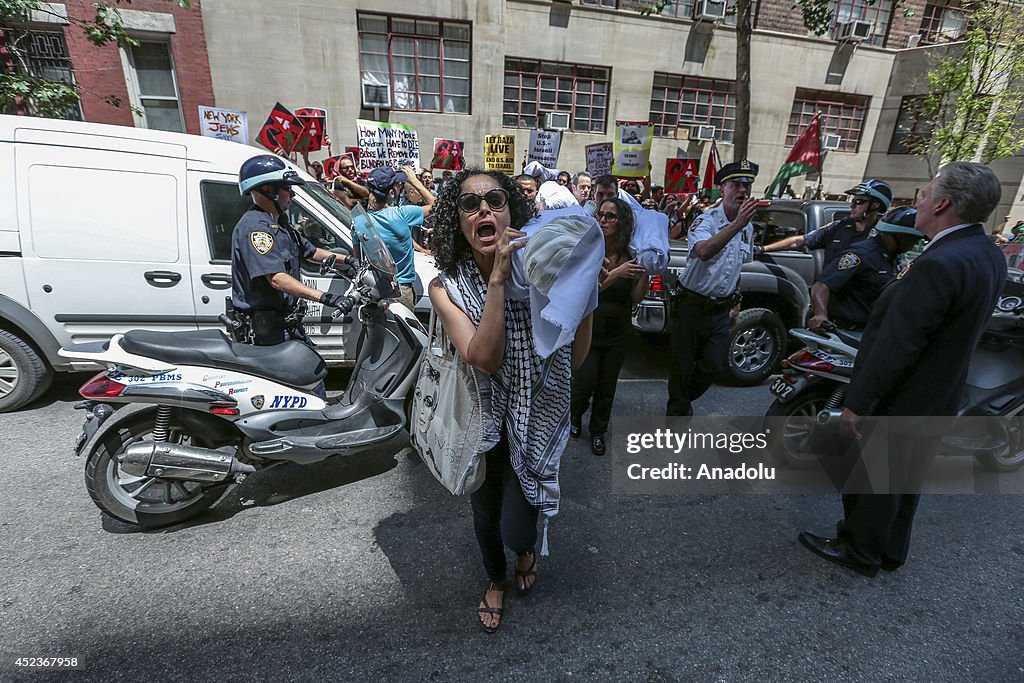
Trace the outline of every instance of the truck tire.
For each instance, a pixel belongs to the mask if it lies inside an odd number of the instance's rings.
[[[741,311],[735,324],[730,331],[727,356],[723,376],[726,383],[738,386],[752,386],[760,384],[773,372],[780,362],[784,353],[787,331],[781,319],[771,311],[761,307]]]
[[[37,398],[46,390],[52,381],[53,375],[52,370],[39,355],[32,346],[15,335],[5,330],[0,330],[0,413],[14,411]]]

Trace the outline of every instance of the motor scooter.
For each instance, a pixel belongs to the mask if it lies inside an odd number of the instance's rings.
[[[1013,471],[1024,467],[1024,307],[1024,284],[1009,280],[971,360],[966,385],[958,415],[966,417],[989,416],[1003,419],[983,422],[962,420],[942,440],[938,454],[950,456],[972,456],[986,469],[1001,472]],[[810,446],[815,428],[838,419],[852,374],[861,333],[841,330],[826,322],[818,333],[808,329],[792,329],[789,334],[804,344],[802,348],[783,361],[783,372],[769,388],[775,398],[765,416],[786,418],[782,429],[773,430],[769,437],[769,447],[773,456],[783,464],[795,468],[810,468],[819,460]],[[978,425],[984,425],[984,433],[977,433]]]
[[[75,406],[86,411],[85,424],[74,451],[86,454],[85,484],[98,508],[118,519],[147,528],[185,522],[213,505],[230,485],[263,468],[286,462],[308,464],[333,456],[355,454],[402,434],[407,424],[407,409],[428,335],[414,313],[392,299],[398,295],[394,262],[371,222],[360,237],[363,260],[334,316],[356,313],[362,322],[355,367],[344,393],[326,401],[317,392],[328,372],[317,351],[298,340],[267,347],[238,343],[218,329],[167,333],[134,330],[106,341],[71,345],[59,351],[61,357],[95,362],[107,367],[79,389],[85,401]]]

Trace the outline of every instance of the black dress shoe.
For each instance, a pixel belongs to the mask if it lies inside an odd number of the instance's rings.
[[[575,439],[579,437],[581,433],[581,421],[575,419],[571,419],[570,432],[570,437]]]
[[[604,435],[597,435],[593,437],[591,446],[593,454],[596,456],[603,456],[606,452],[606,447]]]
[[[852,548],[846,540],[821,537],[805,532],[801,532],[798,537],[800,543],[812,552],[826,560],[851,569],[865,576],[873,577],[878,574],[879,568],[875,566],[862,561],[853,556]]]

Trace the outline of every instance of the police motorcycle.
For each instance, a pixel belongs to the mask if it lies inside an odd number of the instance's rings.
[[[167,526],[190,519],[213,505],[229,487],[261,469],[287,462],[308,464],[333,456],[358,453],[399,435],[407,424],[406,400],[411,397],[421,356],[429,337],[413,313],[390,298],[398,296],[394,264],[371,220],[360,237],[362,262],[334,316],[355,312],[362,322],[355,368],[344,393],[326,401],[317,394],[327,373],[323,359],[301,340],[263,347],[234,342],[219,329],[165,333],[137,330],[114,336],[110,341],[70,345],[59,352],[62,357],[95,362],[107,367],[80,387],[86,419],[74,452],[86,455],[85,484],[97,507],[119,520],[145,527]]]
[[[985,433],[977,433],[978,422],[966,423],[960,431],[955,424],[950,435],[943,438],[939,453],[946,456],[972,456],[986,469],[999,472],[1015,471],[1024,466],[1024,284],[1010,280],[1006,285],[972,358],[959,416],[1002,416],[999,421],[984,421]],[[818,461],[810,446],[815,427],[837,420],[840,415],[860,341],[860,333],[841,330],[826,322],[818,333],[808,329],[792,329],[789,333],[804,346],[782,362],[783,372],[769,388],[775,398],[765,416],[787,418],[782,429],[769,434],[769,450],[782,464],[796,468],[809,468]]]

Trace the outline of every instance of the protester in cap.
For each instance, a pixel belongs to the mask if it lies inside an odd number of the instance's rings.
[[[844,330],[862,330],[867,323],[873,306],[883,289],[896,275],[899,269],[899,257],[918,243],[925,235],[914,227],[916,210],[909,207],[891,209],[875,226],[876,234],[858,242],[843,252],[822,271],[811,289],[813,315],[807,325],[817,332],[826,320]]]
[[[591,175],[585,171],[581,171],[572,177],[571,187],[572,191],[578,202],[582,207],[591,199],[593,186],[593,179]]]
[[[763,247],[758,246],[755,250],[756,254],[803,248],[824,250],[823,264],[826,266],[834,262],[836,257],[857,242],[867,238],[881,216],[891,205],[893,194],[889,185],[883,181],[870,179],[862,182],[846,192],[851,195],[851,213],[849,217],[835,221],[806,235],[790,237]]]
[[[536,544],[538,515],[558,512],[558,468],[568,438],[571,368],[573,359],[582,360],[590,341],[590,317],[579,325],[574,344],[564,345],[543,359],[536,349],[530,301],[510,297],[514,252],[527,246],[522,228],[531,218],[534,210],[508,177],[497,171],[464,170],[441,189],[434,218],[434,244],[439,277],[429,285],[430,301],[444,329],[460,356],[475,369],[488,412],[483,435],[486,478],[481,487],[470,495],[475,533],[489,584],[476,612],[482,629],[493,634],[502,621],[508,564],[505,547],[515,552],[514,577],[518,592],[530,592],[537,580]]]
[[[346,154],[339,159],[338,168],[339,175],[334,179],[333,190],[334,196],[351,210],[357,203],[368,199],[369,193],[366,183],[359,178],[352,155]]]
[[[607,446],[605,439],[615,395],[618,378],[632,333],[631,313],[634,304],[639,303],[647,292],[649,284],[647,272],[633,257],[629,250],[634,228],[634,213],[626,201],[614,197],[604,201],[597,211],[596,216],[604,237],[605,253],[604,266],[601,273],[598,306],[593,315],[593,326],[591,347],[581,367],[573,374],[570,437],[580,437],[583,416],[589,406],[591,410],[588,428],[592,453],[597,456],[605,455]]]
[[[668,386],[669,395],[666,414],[670,416],[689,416],[693,414],[692,402],[705,393],[716,375],[721,372],[726,358],[731,314],[730,309],[738,310],[740,298],[738,289],[741,265],[753,258],[753,228],[751,221],[756,211],[758,200],[751,195],[751,186],[758,172],[758,165],[747,160],[739,160],[724,166],[716,173],[716,183],[721,187],[722,203],[698,216],[688,231],[688,255],[685,269],[673,295],[671,322],[671,367]]]
[[[410,310],[415,309],[415,294],[413,286],[416,280],[412,229],[422,226],[426,217],[430,215],[435,199],[416,176],[412,168],[404,167],[399,171],[386,167],[373,169],[366,182],[370,195],[368,203],[369,215],[396,265],[400,294],[399,301]],[[397,186],[406,182],[419,192],[425,202],[423,206],[404,206],[386,207],[387,201],[395,193]],[[355,230],[363,234],[366,230],[365,217],[355,215]]]

